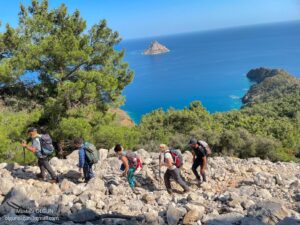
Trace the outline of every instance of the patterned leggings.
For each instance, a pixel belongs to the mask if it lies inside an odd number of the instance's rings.
[[[130,168],[128,172],[127,178],[128,180],[129,185],[133,190],[135,187],[136,178],[135,175],[135,168]]]

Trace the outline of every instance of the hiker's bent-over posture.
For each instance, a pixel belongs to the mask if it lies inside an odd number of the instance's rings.
[[[180,174],[180,172],[179,168],[182,164],[182,161],[180,162],[182,159],[178,150],[169,150],[169,149],[166,144],[161,144],[160,147],[160,166],[164,166],[168,167],[164,175],[164,180],[166,188],[169,194],[173,193],[171,186],[170,180],[171,178],[175,180],[184,190],[184,192],[188,192],[189,188],[182,178]]]

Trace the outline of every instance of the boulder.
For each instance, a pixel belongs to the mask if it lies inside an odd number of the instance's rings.
[[[72,191],[76,186],[76,184],[66,179],[62,179],[64,180],[60,183],[60,187],[61,191],[65,193],[65,194],[72,193]]]
[[[58,185],[57,184],[53,184],[51,185],[48,187],[47,187],[45,192],[47,193],[45,194],[52,195],[57,195],[61,194],[61,191]]]
[[[0,169],[5,169],[6,168],[8,164],[6,163],[0,163]]]
[[[53,157],[49,162],[51,166],[53,166],[55,168],[59,168],[63,167],[63,161],[57,158],[58,157]]]
[[[107,158],[107,161],[106,162],[110,170],[115,171],[119,171],[121,163],[119,159],[117,157],[113,157],[111,158]]]
[[[108,150],[106,149],[99,149],[99,154],[101,162],[102,161],[106,160],[108,156]]]
[[[75,164],[76,165],[78,161],[79,153],[79,152],[80,151],[76,150],[74,151],[70,154],[67,156],[67,162],[73,164]]]
[[[8,193],[0,206],[0,215],[4,215],[9,213],[11,212],[15,212],[17,208],[13,207],[12,208],[12,204],[23,209],[27,209],[32,210],[36,208],[38,206],[37,205],[36,201],[29,199],[28,200],[27,193],[24,187],[14,186],[16,187],[13,187],[9,193]]]
[[[214,217],[213,219],[209,219],[208,221],[204,221],[206,222],[205,225],[228,225],[237,224],[243,219],[244,215],[239,213],[232,212],[230,213],[222,214]]]
[[[156,196],[152,193],[147,193],[143,195],[142,199],[148,204],[154,204],[152,203],[156,202]]]
[[[264,188],[268,188],[275,185],[275,179],[273,175],[269,173],[264,172],[260,172],[258,173],[257,173],[254,179],[254,181],[256,185],[261,187]]]
[[[185,215],[183,220],[183,224],[189,225],[187,224],[193,224],[201,219],[202,219],[203,216],[205,212],[205,208],[202,206],[193,206]]]
[[[291,218],[286,218],[284,219],[275,225],[300,225],[300,221],[299,219]]]
[[[146,160],[144,159],[149,159],[150,158],[150,154],[145,150],[144,149],[140,149],[135,152],[141,157],[144,162]]]
[[[85,208],[80,210],[79,211],[72,214],[67,217],[72,221],[76,223],[81,223],[91,220],[95,219],[97,216],[97,215],[94,211],[90,209]]]
[[[4,195],[6,195],[12,188],[13,186],[14,188],[14,184],[12,180],[7,178],[0,178],[0,192]]]
[[[168,206],[167,213],[167,219],[168,225],[177,225],[181,217],[182,218],[184,216],[185,212],[182,210],[181,210],[173,203]]]
[[[255,196],[259,197],[265,200],[272,199],[272,194],[266,189],[260,189],[255,192]]]
[[[243,218],[240,225],[268,225],[262,222],[256,218],[252,217],[246,217],[244,218]]]
[[[290,216],[290,213],[285,207],[282,203],[274,201],[265,201],[257,203],[248,209],[248,216],[254,217],[258,218],[261,222],[272,225],[274,225],[285,218],[286,217]]]
[[[191,152],[192,151],[186,151],[183,153],[183,157],[184,163],[189,164],[191,164],[193,160],[193,156]]]
[[[145,214],[145,219],[148,225],[150,222],[150,224],[156,222],[158,217],[158,212],[153,210],[151,210],[151,211]]]
[[[298,178],[297,180],[296,180],[290,184],[290,189],[299,190],[300,190],[300,182]]]
[[[88,183],[85,188],[88,190],[101,191],[105,190],[105,184],[103,180],[98,177],[94,177],[96,178],[91,179]]]

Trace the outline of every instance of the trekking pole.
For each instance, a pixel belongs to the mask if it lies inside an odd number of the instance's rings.
[[[25,167],[26,161],[26,150],[24,146],[23,149],[23,161]]]
[[[161,153],[159,156],[159,184],[161,187]]]

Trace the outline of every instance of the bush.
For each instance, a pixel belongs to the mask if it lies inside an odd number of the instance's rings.
[[[70,117],[72,118],[63,118],[58,127],[58,130],[55,132],[58,134],[54,135],[58,137],[61,139],[73,139],[76,137],[81,137],[87,140],[90,140],[91,138],[92,131],[92,127],[86,119],[82,118],[74,118]]]
[[[11,162],[23,163],[23,153],[21,145],[21,140],[27,139],[26,132],[28,127],[36,123],[41,115],[41,111],[37,110],[30,112],[25,111],[17,112],[12,112],[6,109],[0,113],[0,161]],[[31,163],[35,160],[35,156],[31,153],[27,151],[26,154],[26,159],[27,157],[26,163]]]
[[[125,148],[133,148],[138,145],[139,141],[139,132],[134,128],[119,126],[107,125],[96,127],[93,135],[94,141],[99,147],[110,148],[114,146],[114,145],[118,143],[122,144]]]

